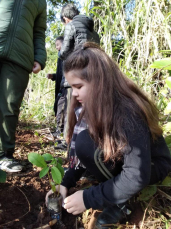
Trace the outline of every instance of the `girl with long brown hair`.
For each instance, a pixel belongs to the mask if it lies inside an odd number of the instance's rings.
[[[64,73],[67,80],[73,90],[69,118],[69,123],[68,140],[71,144],[71,148],[70,157],[71,161],[69,170],[65,174],[60,188],[64,201],[64,207],[69,213],[78,214],[89,208],[98,209],[103,209],[97,220],[96,228],[108,228],[105,224],[113,224],[124,220],[130,212],[126,204],[129,199],[149,184],[153,184],[164,179],[171,170],[171,159],[169,151],[162,135],[162,130],[158,123],[158,112],[155,106],[139,88],[128,78],[122,73],[116,63],[97,45],[91,42],[87,42],[77,47],[73,53],[68,57],[64,64]],[[81,190],[67,197],[67,193],[69,188],[74,186],[85,170],[88,170],[100,183],[85,190]]]

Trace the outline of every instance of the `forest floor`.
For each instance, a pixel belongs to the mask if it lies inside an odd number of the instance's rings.
[[[54,156],[60,156],[64,162],[64,166],[68,166],[67,157],[67,152],[62,152],[54,150],[54,140],[49,130],[46,126],[42,126],[34,124],[26,124],[20,123],[17,129],[16,138],[16,151],[14,156],[19,160],[20,160],[24,167],[23,171],[19,173],[8,173],[6,183],[0,185],[0,228],[7,229],[41,229],[59,228],[72,229],[94,229],[97,217],[100,212],[91,209],[86,211],[82,214],[75,216],[68,213],[63,209],[62,216],[63,227],[55,226],[50,227],[48,223],[52,221],[50,217],[45,205],[45,195],[50,189],[49,183],[47,177],[40,179],[39,176],[40,169],[32,166],[29,162],[27,157],[30,152],[37,152],[41,154],[46,153],[50,153]],[[138,202],[137,200],[133,200],[131,204],[134,207],[131,214],[128,218],[126,222],[114,226],[110,228],[135,228],[165,229],[171,229],[171,195],[171,190],[167,188],[167,196],[163,197],[158,192],[150,201]],[[70,190],[70,194],[80,189],[82,189],[94,184],[94,183],[85,178],[79,181],[76,187]]]

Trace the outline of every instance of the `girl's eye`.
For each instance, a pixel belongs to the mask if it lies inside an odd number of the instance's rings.
[[[81,89],[82,86],[79,86],[76,88]]]

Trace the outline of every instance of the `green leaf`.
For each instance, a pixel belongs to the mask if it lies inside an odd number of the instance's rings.
[[[62,180],[61,174],[58,168],[54,167],[52,167],[51,170],[51,172],[53,180],[56,184],[60,184]]]
[[[6,181],[6,172],[1,170],[0,171],[0,183],[5,183]]]
[[[38,167],[44,168],[48,166],[47,165],[43,157],[44,156],[42,156],[38,154],[33,152],[34,153],[29,153],[28,158],[28,159],[32,164],[37,166]]]
[[[164,114],[167,115],[171,113],[171,103],[170,101],[167,105],[167,106],[164,110]]]
[[[59,170],[61,174],[62,179],[64,175],[64,169],[61,165],[61,164],[58,163],[57,167]]]
[[[51,154],[47,153],[42,155],[45,161],[48,161],[53,160],[53,156]]]
[[[171,186],[171,177],[167,176],[163,181],[161,185],[166,186]]]
[[[60,158],[57,159],[58,163],[60,163],[62,166],[63,162],[61,158]]]
[[[165,137],[165,140],[167,145],[171,144],[171,135],[169,135]]]
[[[52,165],[56,165],[57,163],[57,162],[56,158],[53,158],[50,164]]]
[[[160,60],[156,60],[152,65],[150,65],[151,68],[155,68],[171,70],[171,58],[164,58]]]
[[[56,190],[56,188],[54,184],[51,184],[51,188],[54,193],[58,192]]]
[[[143,189],[140,193],[139,198],[138,196],[138,200],[142,201],[146,201],[150,199],[157,191],[157,189],[156,185],[152,185],[154,186],[148,186]]]
[[[44,168],[40,171],[39,176],[41,178],[45,176],[49,171],[49,167],[46,167]]]
[[[39,134],[36,130],[34,133],[34,135],[39,136]]]
[[[171,90],[171,77],[168,77],[166,80],[167,87],[168,86]]]
[[[163,126],[163,130],[166,132],[171,132],[171,122],[169,122],[164,125]]]

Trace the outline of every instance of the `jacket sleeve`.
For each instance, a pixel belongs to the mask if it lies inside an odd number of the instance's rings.
[[[75,39],[74,36],[75,32],[75,28],[72,24],[71,22],[67,24],[66,23],[64,34],[64,39],[60,52],[60,58],[63,60],[65,60],[69,54],[73,51],[75,43]]]
[[[134,195],[141,190],[147,185],[148,185],[150,181],[151,169],[151,158],[150,139],[151,139],[149,130],[147,126],[144,122],[145,121],[141,121],[137,126],[136,123],[133,127],[127,126],[126,135],[128,139],[129,147],[126,148],[124,154],[124,162],[121,173],[106,181],[96,186],[93,186],[88,189],[84,191],[83,195],[84,203],[87,209],[91,208],[95,209],[99,209],[103,208],[107,206],[124,203],[128,200]]]
[[[46,9],[46,1],[41,1],[44,3],[39,3],[40,7],[41,8],[39,13],[36,18],[34,24],[33,34],[34,52],[34,61],[38,62],[41,65],[41,69],[44,69],[46,60],[46,56],[45,41],[46,22],[46,16],[47,18]]]
[[[80,167],[77,169],[75,169],[75,166],[74,168],[70,168],[65,174],[61,183],[61,185],[65,186],[68,190],[72,187],[75,187],[76,186],[76,182],[80,179],[82,175],[85,171],[85,168],[81,167]]]

